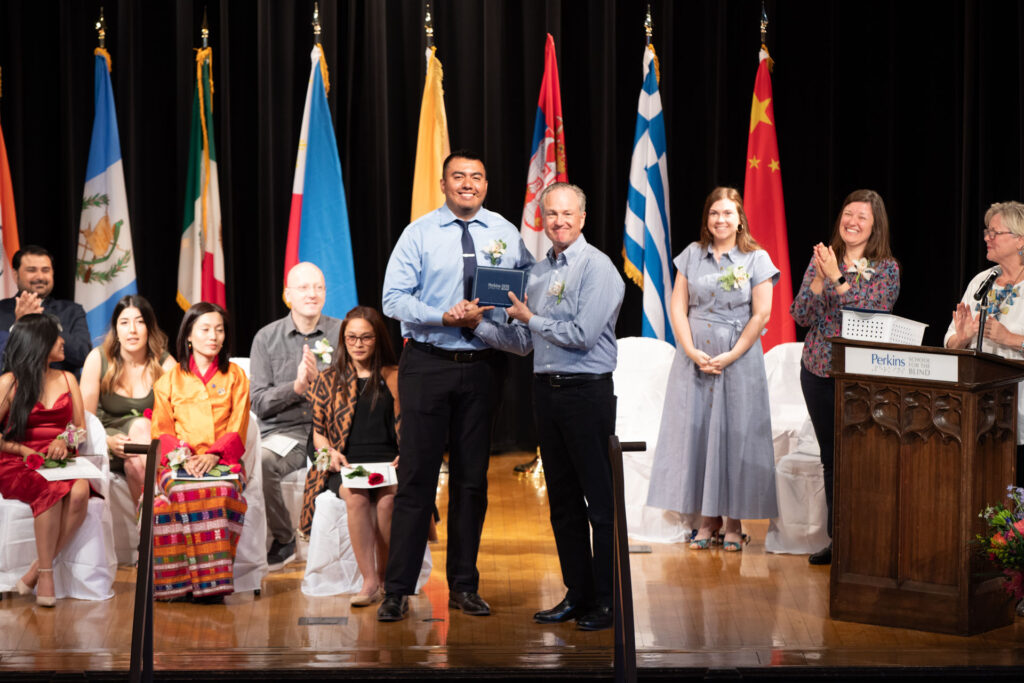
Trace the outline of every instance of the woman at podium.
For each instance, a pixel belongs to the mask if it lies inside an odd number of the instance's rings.
[[[1024,274],[1024,203],[1009,201],[992,204],[985,214],[983,235],[986,248],[986,258],[997,264],[978,273],[968,285],[961,300],[957,305],[944,339],[945,347],[954,349],[975,348],[982,304],[987,310],[982,351],[1006,358],[1024,361],[1024,302],[1021,297]],[[1018,388],[1017,454],[1016,479],[1020,486],[1024,472],[1024,409],[1024,382]]]
[[[760,337],[771,313],[772,289],[780,275],[766,251],[752,238],[740,195],[734,188],[719,187],[712,191],[705,201],[699,241],[690,244],[674,261],[678,270],[670,305],[672,325],[679,346],[670,373],[647,504],[703,517],[689,548],[702,551],[722,539],[724,551],[740,551],[747,538],[742,532],[741,519],[768,519],[778,515],[767,383]]]
[[[820,449],[828,517],[828,533],[832,537],[833,511],[834,419],[834,381],[831,377],[832,347],[827,338],[840,335],[842,322],[841,309],[847,307],[890,312],[899,294],[900,284],[899,266],[891,253],[887,213],[881,196],[876,191],[861,189],[853,192],[846,197],[835,223],[830,245],[815,245],[799,291],[791,307],[791,315],[797,323],[808,328],[802,353],[801,388]],[[826,565],[831,563],[831,545],[809,556],[810,564]]]

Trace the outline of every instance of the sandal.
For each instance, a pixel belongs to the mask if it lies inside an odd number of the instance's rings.
[[[690,537],[689,548],[693,550],[704,550],[709,548],[709,546],[721,544],[724,534],[720,533],[721,526],[719,528],[711,530],[710,537],[702,539],[696,539],[700,529],[692,529]]]
[[[37,593],[36,600],[36,604],[42,607],[53,608],[56,603],[56,599],[55,595],[48,596],[38,595]],[[40,574],[45,573],[53,573],[53,568],[39,568],[38,571]]]
[[[733,541],[724,541],[723,546],[723,550],[727,552],[738,552],[742,551],[742,546],[750,543],[750,536],[742,532],[740,535],[741,540],[739,542]]]

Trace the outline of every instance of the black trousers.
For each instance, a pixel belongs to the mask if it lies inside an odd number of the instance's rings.
[[[449,480],[447,578],[450,591],[478,592],[479,577],[476,562],[487,505],[487,480],[492,422],[501,393],[507,360],[504,354],[496,352],[473,362],[457,362],[433,355],[410,344],[403,351],[399,367],[399,396],[401,411],[398,487],[395,499],[385,586],[386,592],[404,595],[413,594],[425,551],[430,518],[433,512],[440,467],[447,442],[449,446]]]
[[[833,502],[834,454],[835,383],[833,378],[822,378],[810,372],[801,365],[800,378],[801,388],[820,449],[827,509],[827,529],[830,537],[833,537]]]
[[[613,508],[611,468],[608,457],[608,439],[614,433],[615,403],[612,379],[580,381],[569,386],[554,387],[536,376],[534,382],[534,408],[550,510],[550,518],[568,599],[574,602],[611,607],[613,584]]]

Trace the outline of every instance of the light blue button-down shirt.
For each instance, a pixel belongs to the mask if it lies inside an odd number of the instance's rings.
[[[528,326],[515,320],[511,325],[484,319],[476,328],[475,333],[491,346],[522,355],[534,349],[534,373],[586,373],[599,374],[614,371],[617,361],[615,326],[624,295],[624,281],[611,261],[605,254],[588,243],[582,234],[556,258],[552,248],[546,257],[531,268],[527,287],[528,305],[533,314]]]
[[[461,334],[459,327],[443,327],[443,314],[464,298],[463,284],[462,229],[447,204],[421,217],[406,227],[395,246],[385,272],[382,301],[385,315],[400,321],[403,336],[449,350],[474,350],[486,348],[486,344],[478,338],[467,340]],[[524,269],[533,264],[534,259],[525,246],[517,228],[498,214],[481,207],[469,223],[469,230],[474,242],[478,265]],[[496,240],[503,240],[506,245],[504,252],[493,265],[486,248]],[[500,308],[485,314],[496,320],[505,320],[505,314]]]

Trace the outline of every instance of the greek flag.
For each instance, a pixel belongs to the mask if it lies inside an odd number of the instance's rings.
[[[92,345],[100,344],[108,330],[110,317],[117,302],[124,295],[136,293],[136,274],[118,129],[110,76],[110,58],[106,50],[97,47],[94,58],[94,75],[95,112],[81,210],[75,279],[75,299],[85,310]]]
[[[648,45],[644,52],[643,65],[644,82],[639,98],[633,153],[630,170],[624,241],[624,273],[643,290],[642,335],[663,340],[675,345],[668,314],[668,304],[672,289],[673,275],[669,256],[671,252],[665,127],[658,85],[657,61],[653,45]]]

